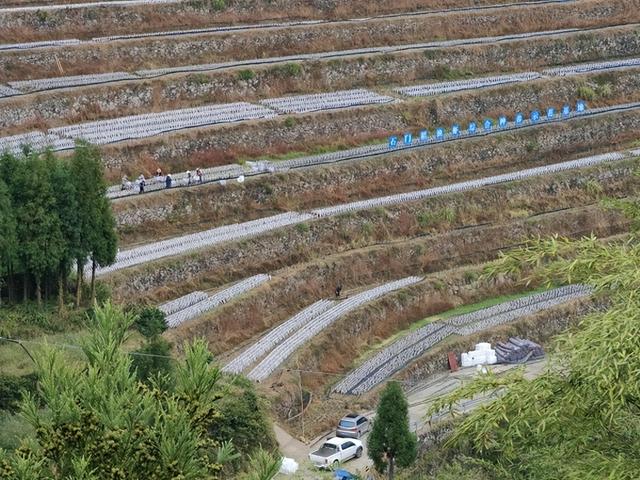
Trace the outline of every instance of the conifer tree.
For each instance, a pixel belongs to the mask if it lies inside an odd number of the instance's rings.
[[[115,222],[109,201],[104,195],[98,203],[97,218],[99,223],[98,228],[94,233],[91,240],[91,253],[92,265],[91,288],[91,299],[95,302],[95,282],[96,266],[104,267],[110,265],[115,262],[117,251],[117,238],[115,230]]]
[[[78,142],[71,162],[71,166],[79,205],[79,226],[80,236],[76,252],[77,277],[76,282],[76,306],[80,306],[82,282],[84,275],[84,267],[88,258],[93,257],[93,253],[101,250],[97,232],[102,231],[105,224],[101,214],[103,206],[103,201],[107,186],[104,178],[102,165],[99,150],[85,142]]]
[[[66,282],[73,262],[77,256],[81,234],[80,227],[78,198],[75,184],[70,166],[67,162],[59,161],[51,152],[47,152],[46,159],[51,176],[56,206],[56,211],[61,221],[61,230],[64,242],[57,271],[58,297],[59,308],[64,309],[64,295]]]
[[[389,480],[394,479],[395,467],[406,467],[412,464],[417,454],[417,437],[409,430],[408,405],[401,388],[397,382],[389,382],[381,395],[371,433],[368,440],[368,456],[373,460],[376,470],[382,473],[387,471]]]
[[[17,220],[17,236],[19,244],[18,252],[27,270],[25,274],[25,294],[28,278],[27,273],[31,274],[35,283],[37,302],[41,304],[42,295],[41,288],[46,274],[56,271],[60,261],[64,244],[59,217],[55,209],[56,204],[46,163],[34,154],[30,154],[25,160],[24,168],[20,170],[21,174],[17,181],[19,189],[19,199],[16,210]]]
[[[16,256],[16,223],[9,190],[4,181],[0,178],[0,289],[3,285],[4,279],[11,275],[12,269]],[[0,305],[2,302],[2,296],[0,291]]]

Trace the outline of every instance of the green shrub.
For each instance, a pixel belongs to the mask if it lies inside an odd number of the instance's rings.
[[[256,77],[255,76],[255,72],[249,69],[239,70],[238,75],[239,79],[245,81],[251,80]]]
[[[164,312],[155,307],[144,307],[139,311],[134,325],[143,336],[150,338],[163,332],[167,329]]]
[[[23,391],[35,394],[37,393],[37,374],[33,373],[21,376],[6,375],[0,374],[0,410],[5,410],[10,412],[14,412],[18,410],[18,406],[21,399]]]
[[[157,335],[148,340],[148,342],[139,350],[132,354],[132,362],[131,367],[135,372],[140,381],[146,382],[161,375],[169,374],[172,368],[171,349],[171,344],[161,336]]]
[[[295,226],[296,230],[301,233],[306,233],[310,231],[310,228],[308,224],[306,223],[300,223]]]
[[[474,271],[466,271],[463,276],[464,276],[465,281],[468,283],[474,282],[478,277],[478,273]]]
[[[531,153],[539,150],[540,146],[537,141],[533,140],[530,140],[525,146],[526,151],[529,153]]]
[[[370,222],[365,222],[362,226],[362,233],[363,235],[368,237],[369,235],[370,237],[373,232],[374,228],[373,229],[373,224]]]
[[[212,7],[214,11],[220,11],[224,10],[227,6],[225,0],[212,0],[211,3]]]
[[[592,87],[585,85],[581,85],[583,86],[578,87],[577,93],[578,97],[585,100],[592,101],[598,96]]]
[[[275,71],[280,74],[285,76],[292,77],[296,77],[302,74],[302,68],[300,64],[294,63],[286,63],[286,64],[275,67]]]
[[[439,65],[434,68],[433,77],[439,80],[455,80],[459,79],[466,78],[473,76],[473,72],[468,70],[453,69],[448,66],[444,65]]]
[[[296,122],[295,118],[291,117],[287,117],[284,122],[284,126],[288,128],[293,128],[291,127],[295,126]]]
[[[610,97],[612,94],[612,87],[610,83],[605,83],[598,85],[596,88],[596,92],[598,97]]]

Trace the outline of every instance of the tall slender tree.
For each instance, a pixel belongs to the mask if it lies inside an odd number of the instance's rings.
[[[25,160],[25,168],[20,170],[22,174],[17,180],[21,197],[16,209],[17,215],[17,237],[20,245],[19,254],[28,272],[33,276],[38,304],[41,304],[42,295],[41,290],[43,280],[46,274],[56,271],[59,264],[64,242],[61,230],[60,220],[55,210],[55,199],[50,181],[50,173],[45,162],[35,154],[30,154]],[[25,284],[29,279],[25,271]]]
[[[57,270],[57,276],[58,302],[60,311],[64,308],[64,297],[66,282],[70,272],[73,262],[77,257],[81,235],[79,215],[79,205],[76,187],[70,165],[66,162],[56,158],[51,152],[47,152],[45,157],[51,176],[55,200],[55,207],[61,223],[61,230],[64,241],[60,256],[60,260]]]
[[[4,283],[4,279],[11,275],[12,271],[12,267],[15,262],[17,253],[16,228],[16,222],[9,189],[4,181],[0,177],[0,289]],[[0,305],[2,302],[2,295],[0,290]]]
[[[104,195],[100,200],[98,207],[98,213],[99,227],[92,239],[91,244],[92,273],[91,280],[91,296],[92,302],[95,302],[95,283],[96,267],[99,266],[103,267],[111,264],[115,261],[117,253],[117,236],[115,232],[115,222],[109,201]]]
[[[390,382],[382,392],[372,430],[368,440],[368,456],[373,460],[376,470],[382,473],[387,471],[389,480],[393,480],[396,466],[407,467],[413,463],[417,455],[417,442],[416,435],[411,432],[409,428],[408,405],[401,388],[397,382]]]
[[[24,167],[24,163],[21,163],[15,156],[5,152],[0,157],[0,176],[7,186],[7,193],[11,201],[11,216],[13,216],[15,223],[16,214],[15,209],[16,205],[17,191],[16,181],[20,176],[20,172]],[[17,245],[12,254],[4,258],[5,264],[7,279],[7,287],[9,299],[13,301],[15,292],[14,281],[16,276],[22,274],[24,270],[20,258],[17,254]],[[14,229],[14,236],[17,235]],[[4,252],[9,254],[9,251]],[[15,241],[17,242],[17,236]]]
[[[76,282],[76,307],[81,303],[81,292],[85,266],[88,258],[93,257],[93,253],[100,249],[99,232],[103,231],[104,221],[101,214],[107,186],[104,177],[103,168],[99,150],[85,142],[78,142],[71,163],[71,169],[73,173],[79,206],[78,216],[80,236],[76,252],[77,277]]]

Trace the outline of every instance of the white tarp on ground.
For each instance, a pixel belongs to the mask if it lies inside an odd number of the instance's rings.
[[[295,474],[299,467],[298,463],[292,458],[283,457],[282,462],[280,469],[280,473],[288,475]]]

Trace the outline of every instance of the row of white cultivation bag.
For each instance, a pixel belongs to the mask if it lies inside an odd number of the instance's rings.
[[[360,394],[365,393],[403,368],[448,336],[453,334],[468,335],[527,316],[572,300],[590,295],[592,291],[589,287],[581,285],[570,285],[525,297],[438,322],[434,322],[407,335],[392,344],[351,372],[333,388],[335,392],[346,394]]]
[[[242,25],[227,25],[219,27],[199,28],[184,30],[172,30],[121,35],[112,35],[101,37],[95,37],[89,40],[79,40],[74,38],[62,40],[54,40],[24,43],[0,44],[0,50],[10,50],[67,46],[88,43],[103,43],[113,41],[155,37],[167,37],[185,35],[191,35],[248,30],[282,28],[336,23],[331,20],[298,20],[289,22],[248,24]],[[410,16],[437,15],[447,12],[471,11],[509,7],[521,5],[556,3],[565,2],[570,0],[529,0],[531,1],[489,5],[479,5],[446,9],[386,14],[347,20],[347,22],[361,22],[383,18],[394,18]],[[107,4],[107,2],[97,2],[71,5],[66,4],[64,8],[70,8],[86,7],[87,5],[100,6]],[[139,5],[138,1],[108,2],[109,6],[118,5],[118,6]],[[173,3],[181,0],[167,0],[153,3]],[[41,10],[51,6],[41,6],[37,7],[27,7]],[[8,10],[1,9],[0,14]],[[345,20],[337,20],[343,24]]]
[[[110,0],[108,1],[73,3],[54,4],[31,6],[9,7],[0,9],[0,15],[8,13],[47,11],[64,10],[84,8],[107,7],[137,6],[144,5],[166,4],[171,3],[178,3],[185,0]]]
[[[225,303],[231,299],[257,287],[272,278],[266,274],[259,274],[241,281],[221,291],[211,295],[201,292],[195,292],[168,303],[161,306],[160,310],[172,312],[166,316],[166,323],[169,328],[174,328],[199,316]]]
[[[10,87],[25,93],[30,92],[54,89],[106,83],[118,81],[140,79],[137,76],[126,72],[115,72],[111,73],[69,76],[30,80],[7,82]]]
[[[226,123],[264,118],[272,118],[276,113],[261,106],[240,102],[236,103],[182,109],[162,112],[128,116],[110,120],[104,120],[50,129],[50,133],[69,138],[81,138],[98,145],[133,139],[144,138],[175,130],[222,123]]]
[[[549,76],[567,76],[598,71],[615,69],[630,68],[640,66],[640,58],[632,58],[628,59],[624,59],[599,62],[586,63],[559,67],[543,70],[542,74]]]
[[[398,51],[444,48],[467,45],[483,44],[527,38],[543,37],[553,35],[562,35],[578,31],[577,29],[557,30],[522,34],[443,41],[388,47],[376,47],[339,51],[294,55],[205,64],[200,64],[161,68],[140,70],[133,72],[118,72],[102,74],[93,74],[47,79],[28,80],[12,83],[20,86],[19,90],[23,89],[27,92],[53,88],[61,88],[85,85],[98,84],[113,81],[131,79],[150,78],[177,73],[183,73],[209,71],[255,65],[337,58],[348,56],[391,53]],[[17,45],[25,47],[29,44]],[[130,74],[130,78],[124,77]]]
[[[240,373],[277,346],[291,334],[304,328],[309,324],[311,320],[335,305],[336,301],[324,300],[320,300],[307,307],[286,321],[271,330],[251,346],[238,355],[231,361],[223,367],[223,371],[230,373]]]
[[[334,92],[330,93],[277,98],[263,101],[261,106],[243,102],[182,109],[109,119],[50,129],[47,135],[48,141],[44,146],[51,146],[55,151],[73,148],[73,139],[81,138],[95,144],[100,145],[135,139],[145,138],[176,130],[249,120],[272,118],[278,115],[277,111],[287,113],[300,113],[337,108],[348,108],[362,105],[386,103],[396,101],[391,97],[380,95],[371,91],[361,89]],[[426,95],[454,89],[478,88],[499,82],[499,77],[492,77],[483,84],[483,79],[410,87],[397,90],[408,95]],[[39,89],[47,85],[61,85],[67,81],[72,85],[77,85],[84,81],[84,75],[62,79],[38,80],[23,82],[11,82],[12,87],[0,87],[0,96],[14,95],[16,91],[15,87]],[[131,78],[128,73],[119,72],[112,74],[95,75],[93,82],[108,81]],[[7,148],[5,144],[18,145],[25,135],[37,135],[38,131],[25,134],[0,138],[0,148]],[[310,158],[289,160],[280,164],[275,168],[294,168]],[[517,81],[534,78],[536,73],[528,73],[510,76]],[[383,152],[383,146],[369,146],[363,155],[370,155],[377,149]],[[595,69],[591,63],[590,66],[574,66],[573,69]],[[327,154],[340,158],[341,153]],[[449,140],[452,135],[448,135],[442,140]],[[13,151],[18,151],[18,147],[13,146]],[[635,59],[636,63],[640,64],[640,59]],[[523,127],[531,123],[525,121]],[[593,109],[590,114],[598,113]],[[326,161],[331,161],[331,157],[327,157]],[[609,107],[600,110],[606,111]]]
[[[396,101],[393,97],[381,95],[375,92],[363,89],[354,89],[327,93],[304,95],[271,99],[261,101],[260,103],[268,107],[276,110],[282,113],[305,113],[340,108],[347,108],[364,105],[388,103]]]
[[[504,84],[530,81],[541,77],[541,74],[536,72],[526,72],[524,73],[514,74],[454,81],[410,86],[394,89],[394,91],[406,96],[428,96],[463,90],[484,88],[491,86]]]
[[[341,151],[327,153],[274,162],[267,160],[261,160],[254,162],[247,162],[247,166],[231,165],[216,167],[204,170],[205,182],[223,181],[247,175],[253,175],[268,172],[281,172],[296,168],[310,167],[324,164],[370,157],[408,148],[418,148],[435,144],[439,142],[465,138],[471,135],[467,133],[456,137],[449,134],[440,140],[432,138],[428,143],[415,141],[410,145],[399,144],[391,149],[388,144],[369,145]],[[126,190],[121,190],[120,184],[109,188],[107,195],[110,198],[117,198],[136,194],[137,190],[133,188]],[[579,113],[572,112],[570,117],[599,114],[611,110],[617,110],[619,107],[606,107],[598,109],[594,109]],[[185,185],[186,172],[172,175],[175,187]],[[157,182],[151,179],[145,190],[150,191],[164,188],[164,182]],[[490,132],[480,132],[472,135],[487,135],[506,130],[502,129],[495,129]],[[512,122],[507,125],[506,129],[519,128]],[[525,120],[521,127],[532,125],[529,120]],[[538,123],[545,122],[544,116]]]
[[[0,85],[0,98],[13,96],[21,94],[21,92],[12,88],[2,85]]]
[[[349,212],[399,204],[457,192],[461,192],[486,186],[574,169],[578,169],[627,158],[631,152],[613,152],[555,164],[532,168],[511,173],[462,182],[444,186],[348,203],[340,205],[312,210],[308,213],[290,212],[247,222],[219,227],[202,232],[153,243],[118,253],[116,261],[112,266],[97,269],[99,275],[170,256],[182,254],[221,243],[251,237],[283,227],[319,218],[333,216]]]
[[[97,269],[97,276],[129,267],[146,263],[159,259],[171,256],[178,255],[230,241],[235,241],[245,238],[254,236],[286,226],[304,222],[312,219],[312,215],[295,212],[289,212],[257,220],[213,228],[203,232],[187,235],[142,246],[118,253],[116,261],[113,265]]]
[[[56,40],[11,44],[0,44],[0,50],[31,49],[47,47],[61,47],[71,45],[85,44],[155,37],[164,37],[213,33],[261,29],[279,29],[300,26],[308,26],[335,23],[331,20],[300,20],[287,22],[234,25],[193,29],[149,32],[96,37],[88,40],[70,39]],[[530,0],[528,1],[503,4],[473,6],[449,9],[431,10],[378,15],[347,20],[340,20],[336,22],[361,22],[381,18],[389,18],[409,16],[439,15],[445,12],[470,11],[510,7],[521,5],[529,5],[533,3],[541,4],[565,2],[569,0]],[[71,8],[85,7],[89,5],[94,6],[102,6],[108,2],[76,4]],[[122,2],[109,2],[110,6],[118,4],[123,5],[140,5],[137,1],[124,1]],[[41,10],[50,6],[29,7]],[[1,9],[0,14],[8,10]],[[63,8],[69,8],[68,4]]]
[[[345,314],[392,291],[403,288],[421,281],[423,277],[408,277],[403,279],[387,283],[378,287],[360,293],[336,303],[334,306],[312,318],[306,325],[280,343],[248,374],[248,378],[258,381],[263,380],[273,373],[287,358],[301,346]]]
[[[171,315],[177,312],[185,309],[195,304],[208,298],[209,295],[207,293],[200,291],[193,292],[168,302],[162,304],[157,308],[160,310],[167,316]]]

